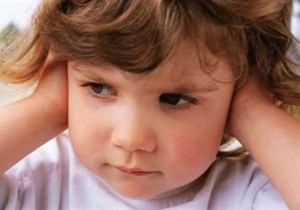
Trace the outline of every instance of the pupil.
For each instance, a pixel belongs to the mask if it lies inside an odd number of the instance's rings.
[[[91,87],[94,93],[101,93],[103,90],[103,85],[97,84],[93,84],[92,87]]]
[[[164,103],[167,103],[173,105],[179,104],[178,103],[180,100],[180,95],[178,94],[164,94],[160,96],[160,101]]]

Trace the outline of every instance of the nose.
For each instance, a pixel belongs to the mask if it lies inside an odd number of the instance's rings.
[[[155,133],[153,129],[153,125],[140,115],[132,113],[127,113],[122,119],[117,122],[113,129],[111,137],[111,141],[114,146],[121,148],[129,152],[141,151],[152,152],[156,149],[156,143],[157,145]]]

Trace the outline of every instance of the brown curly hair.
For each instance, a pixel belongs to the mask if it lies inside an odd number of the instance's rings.
[[[179,42],[186,41],[192,44],[198,55],[201,64],[213,67],[205,58],[205,51],[208,50],[218,57],[224,58],[231,64],[236,80],[237,88],[254,72],[261,78],[267,90],[274,94],[274,98],[286,104],[300,104],[300,78],[296,71],[299,66],[295,62],[300,57],[296,39],[291,32],[290,27],[292,4],[292,0],[191,0],[187,1],[181,0],[82,0],[44,0],[34,16],[29,35],[13,47],[7,48],[1,52],[0,69],[0,78],[4,81],[15,83],[21,83],[38,80],[43,65],[49,51],[53,52],[57,57],[66,60],[83,60],[91,64],[98,65],[105,62],[112,64],[125,71],[136,73],[140,73],[152,71],[169,56],[171,56]],[[208,73],[214,68],[206,68]]]

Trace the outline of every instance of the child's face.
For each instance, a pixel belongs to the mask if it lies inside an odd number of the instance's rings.
[[[161,65],[150,74],[140,74],[125,73],[113,66],[89,66],[77,61],[69,62],[69,129],[72,143],[77,156],[85,166],[108,183],[118,192],[125,196],[139,199],[150,198],[192,182],[204,173],[214,160],[220,144],[234,87],[231,69],[221,58],[212,79],[200,69],[196,56],[188,47],[183,45],[176,53],[174,57]],[[217,81],[226,81],[226,83]]]

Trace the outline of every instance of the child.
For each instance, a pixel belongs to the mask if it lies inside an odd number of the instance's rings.
[[[274,105],[274,101],[286,104],[300,104],[299,76],[295,73],[296,65],[289,60],[289,55],[296,57],[295,42],[289,28],[291,1],[256,0],[246,1],[210,1],[106,0],[100,1],[48,0],[43,2],[34,18],[30,40],[20,53],[3,55],[1,63],[1,77],[3,81],[19,83],[38,81],[38,86],[31,96],[0,109],[0,168],[2,175],[0,179],[0,209],[123,209],[275,209],[299,209],[300,169],[300,124],[290,115]],[[220,145],[227,143],[223,138],[225,127],[228,134],[239,139],[249,153],[234,151],[225,156],[218,152]],[[234,158],[235,153],[247,155],[242,159]],[[69,136],[58,135],[67,128]]]

